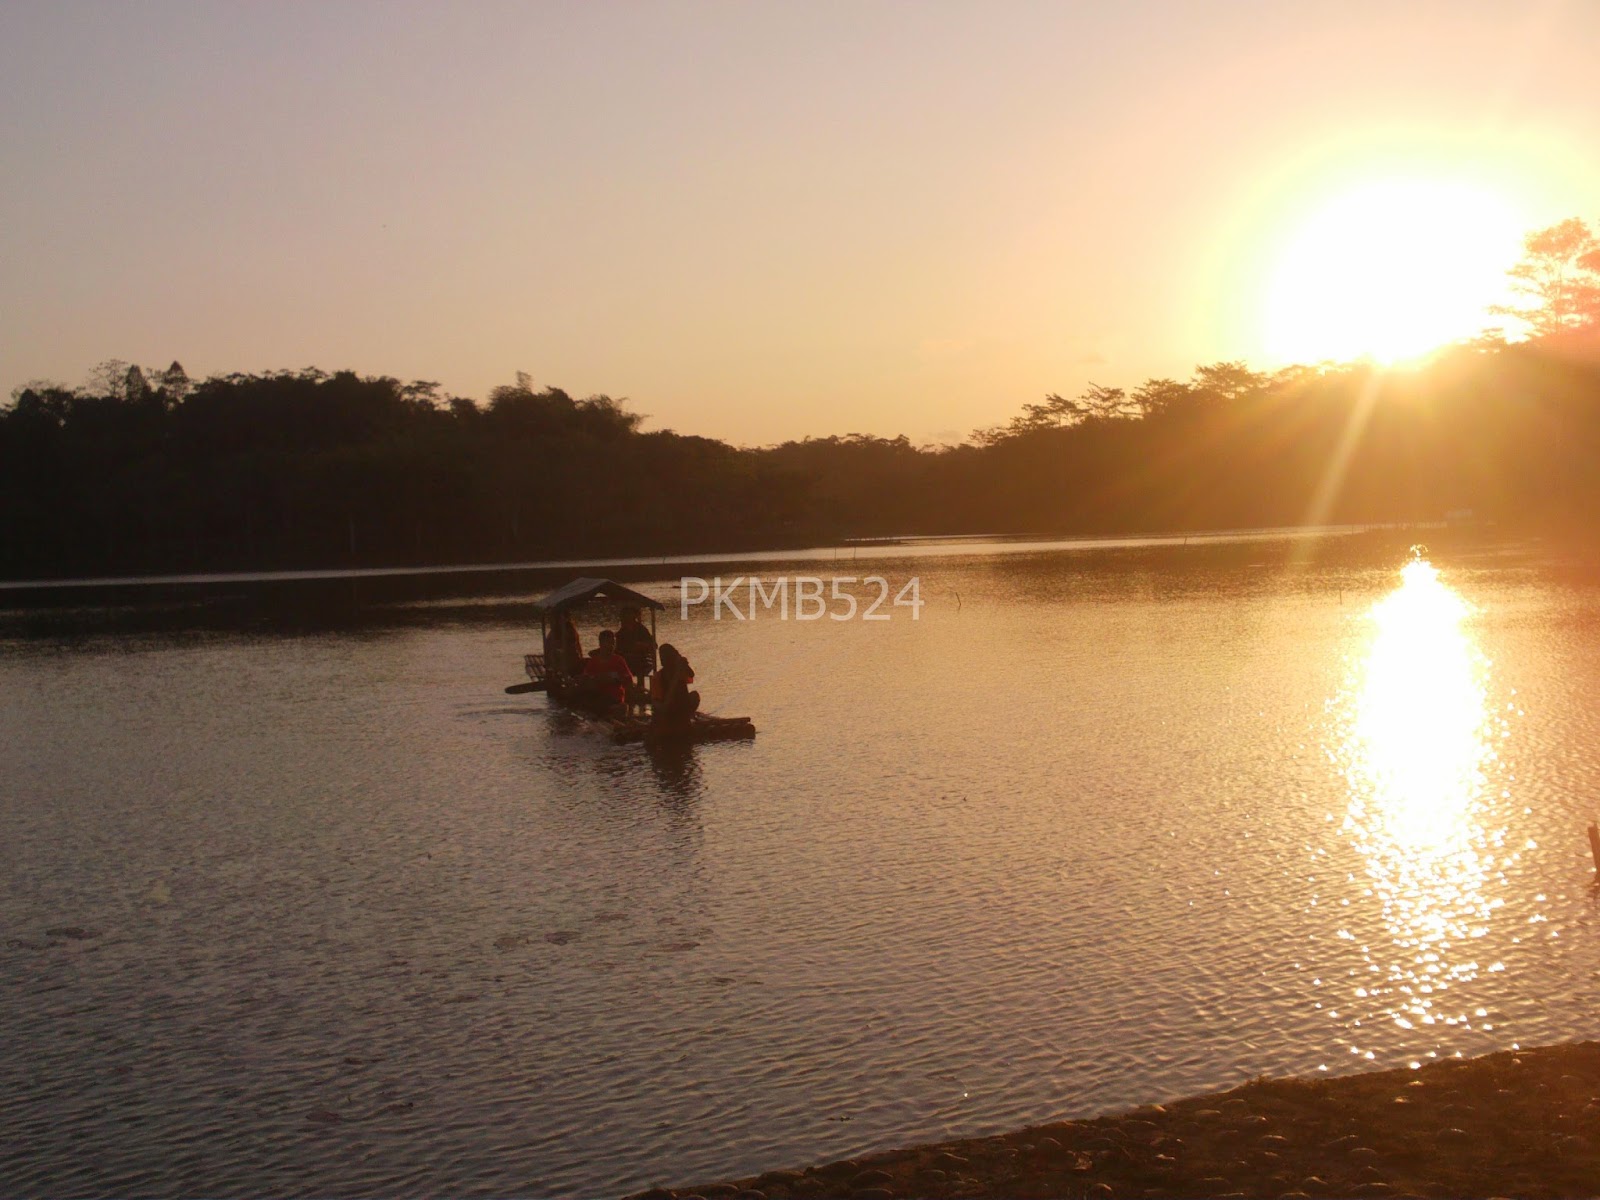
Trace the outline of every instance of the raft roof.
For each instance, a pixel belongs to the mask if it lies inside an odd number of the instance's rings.
[[[667,606],[662,602],[609,579],[590,577],[580,577],[556,590],[534,603],[534,612],[553,612],[601,598],[664,610]]]

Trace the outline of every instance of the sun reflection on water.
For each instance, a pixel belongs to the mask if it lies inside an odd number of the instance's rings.
[[[1484,733],[1487,717],[1484,662],[1462,626],[1470,610],[1460,596],[1444,584],[1431,564],[1418,560],[1404,568],[1401,587],[1376,604],[1370,614],[1375,631],[1364,665],[1352,731],[1356,744],[1350,770],[1352,791],[1374,832],[1414,854],[1427,854],[1457,846],[1473,832],[1472,812],[1484,786],[1483,766],[1493,752]]]
[[[1362,857],[1367,878],[1364,893],[1378,902],[1387,943],[1340,929],[1340,937],[1360,941],[1367,968],[1354,990],[1354,1008],[1406,1030],[1438,1024],[1470,1029],[1484,1013],[1452,1000],[1450,990],[1500,966],[1477,950],[1503,900],[1498,896],[1510,858],[1504,850],[1506,828],[1493,822],[1489,791],[1499,724],[1488,701],[1490,667],[1465,624],[1473,610],[1428,561],[1418,559],[1403,569],[1401,586],[1370,610],[1371,641],[1355,670],[1343,709],[1338,753],[1350,794],[1343,830]]]

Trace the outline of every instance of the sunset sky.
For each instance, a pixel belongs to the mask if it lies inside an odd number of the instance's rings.
[[[1047,394],[1189,372],[1198,363],[1241,357],[1256,366],[1351,354],[1403,355],[1465,332],[1526,229],[1600,212],[1600,109],[1592,76],[1600,10],[1594,3],[1276,3],[840,3],[64,4],[0,1],[0,393],[38,377],[78,384],[102,358],[186,365],[191,374],[310,366],[428,379],[476,399],[525,369],[537,383],[626,397],[661,426],[749,443],[853,431],[953,441]]]

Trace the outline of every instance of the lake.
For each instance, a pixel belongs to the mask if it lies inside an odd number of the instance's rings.
[[[859,619],[879,587],[850,582],[856,618],[807,620],[681,606],[674,567],[634,585],[669,602],[659,632],[693,660],[707,711],[753,716],[758,738],[664,754],[618,744],[537,696],[506,696],[536,638],[519,598],[396,603],[333,629],[179,627],[133,633],[62,629],[0,641],[0,1087],[6,1127],[0,1170],[7,1195],[601,1195],[839,1158],[869,1149],[998,1130],[1229,1086],[1258,1075],[1346,1073],[1596,1034],[1600,929],[1584,827],[1600,810],[1600,588],[1524,554],[1288,564],[1281,554],[1117,554],[970,544],[955,552],[737,563],[722,575],[883,575],[890,600],[914,577],[920,602]]]

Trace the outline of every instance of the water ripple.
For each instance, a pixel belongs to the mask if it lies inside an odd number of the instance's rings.
[[[1058,557],[926,563],[925,595],[961,594],[962,609],[931,602],[917,624],[689,623],[671,634],[701,668],[708,701],[734,696],[762,725],[759,739],[656,760],[500,690],[525,646],[526,630],[465,625],[272,642],[226,637],[12,646],[0,661],[0,736],[9,752],[0,819],[0,1035],[7,1132],[0,1163],[9,1195],[590,1195],[842,1156],[885,1144],[976,1133],[1226,1085],[1262,1073],[1349,1071],[1585,1034],[1600,972],[1583,824],[1600,782],[1600,667],[1595,593],[1492,570],[1441,576],[1471,608],[1458,625],[1479,656],[1485,754],[1464,770],[1463,833],[1427,859],[1402,853],[1374,798],[1387,783],[1351,775],[1352,710],[1374,635],[1368,614],[1396,579],[1084,577]]]

